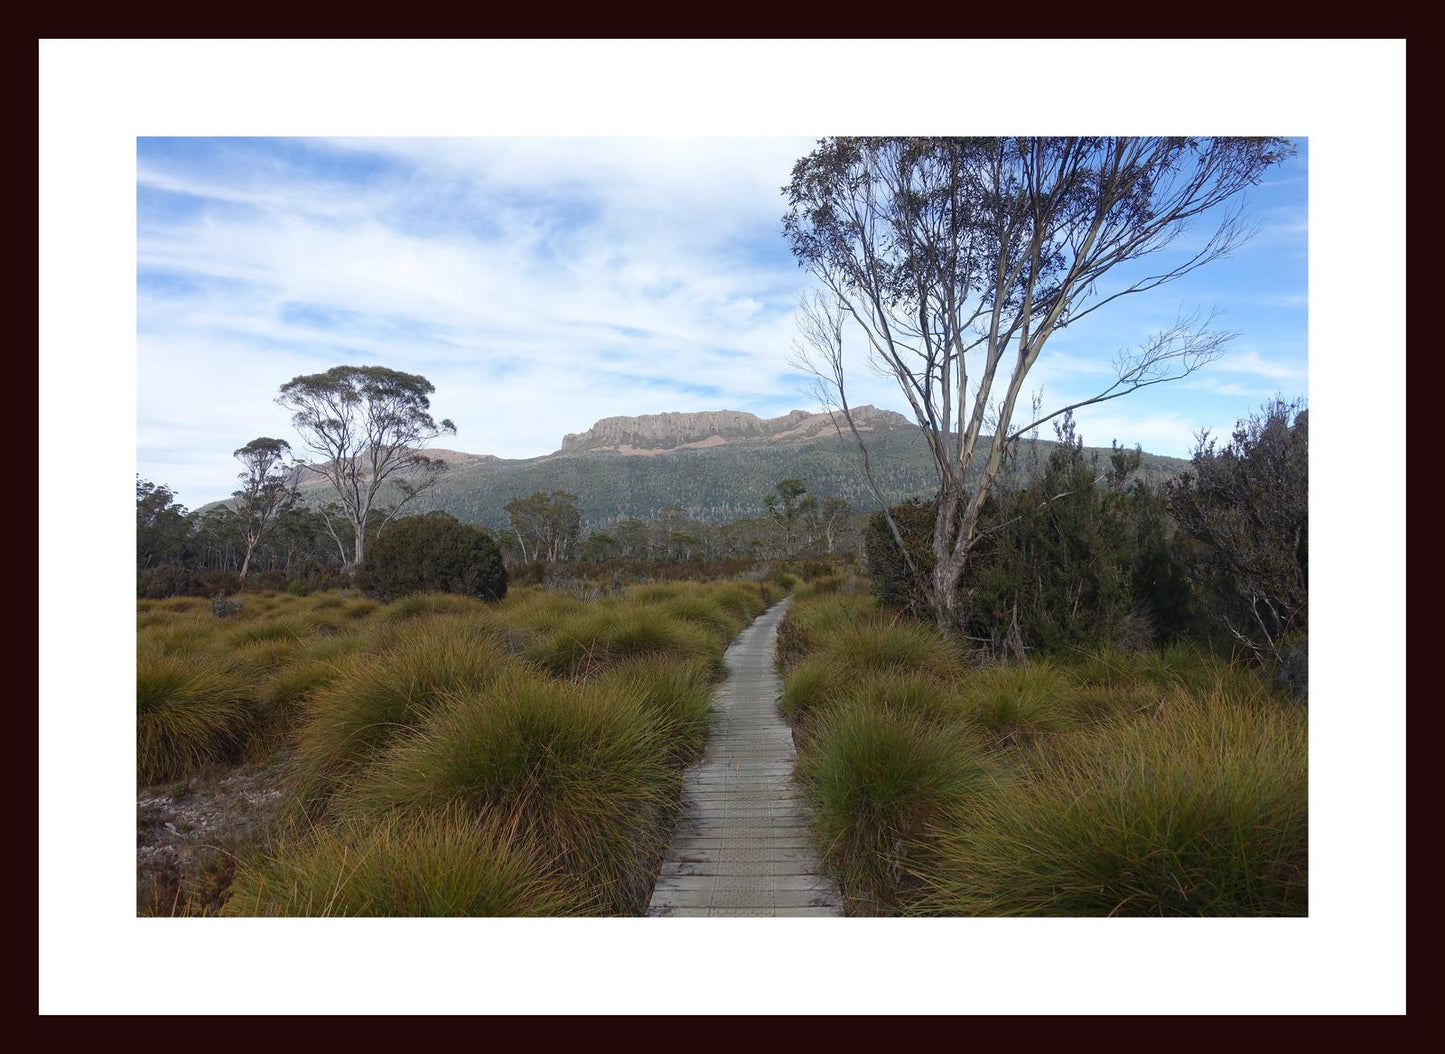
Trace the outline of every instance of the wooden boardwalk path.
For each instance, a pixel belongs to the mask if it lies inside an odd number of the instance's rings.
[[[842,916],[842,900],[835,884],[821,874],[820,862],[810,840],[808,811],[793,780],[794,749],[790,730],[776,708],[782,685],[773,665],[777,627],[790,601],[784,600],[754,621],[726,651],[729,676],[712,697],[716,721],[704,758],[686,774],[682,814],[646,913],[649,917],[788,916]]]

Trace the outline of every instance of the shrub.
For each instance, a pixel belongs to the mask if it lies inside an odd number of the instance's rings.
[[[223,914],[231,916],[559,916],[588,914],[589,902],[550,873],[546,855],[495,825],[480,824],[473,818],[456,812],[438,815],[404,819],[393,817],[376,824],[335,833],[319,829],[273,854],[244,861],[237,870]]]
[[[531,561],[514,565],[510,571],[510,582],[517,586],[540,586],[543,582],[546,571],[545,565],[539,561]]]
[[[158,599],[175,596],[195,594],[204,590],[200,576],[188,570],[183,564],[171,563],[148,568],[140,568],[137,572],[137,596],[141,598]]]
[[[880,605],[920,616],[928,615],[924,586],[934,567],[935,557],[931,547],[937,504],[919,499],[911,499],[889,509],[917,573],[911,572],[882,511],[875,512],[867,520],[863,534],[863,548],[869,581]]]
[[[1277,667],[1284,659],[1277,646],[1288,635],[1308,632],[1308,414],[1301,403],[1276,399],[1250,418],[1241,421],[1223,450],[1203,434],[1193,454],[1192,468],[1167,488],[1169,506],[1182,531],[1193,540],[1195,577],[1202,584],[1207,610],[1222,638],[1249,648],[1263,662]],[[1284,664],[1300,672],[1303,666],[1291,660]]]
[[[239,599],[234,600],[228,599],[225,593],[217,593],[211,597],[211,613],[218,618],[232,618],[238,616],[243,609],[244,601]]]
[[[230,595],[241,591],[241,580],[236,573],[228,571],[203,572],[200,576],[201,584],[205,595],[213,597],[219,594]]]
[[[372,543],[359,574],[359,584],[367,592],[384,600],[422,591],[454,593],[486,600],[501,599],[507,591],[507,576],[500,549],[491,534],[478,526],[463,524],[444,512],[434,512],[419,516],[404,517],[394,522]]]

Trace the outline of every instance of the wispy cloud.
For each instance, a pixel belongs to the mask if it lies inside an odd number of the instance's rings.
[[[425,374],[436,385],[435,408],[458,424],[457,447],[516,458],[555,450],[562,435],[613,414],[729,408],[773,415],[808,403],[806,383],[787,368],[798,293],[806,281],[781,238],[782,188],[794,161],[813,145],[807,139],[595,139],[141,140],[138,150],[139,471],[176,488],[193,505],[225,495],[235,470],[229,453],[258,434],[291,435],[273,395],[284,380],[344,362],[378,363]],[[1062,399],[1093,393],[1118,349],[1134,345],[1177,314],[1179,296],[1143,298],[1100,313],[1084,332],[1062,331],[1029,380]],[[1288,381],[1303,376],[1302,360],[1248,352],[1218,365],[1235,373]],[[1298,270],[1272,278],[1268,253],[1252,255],[1250,297],[1293,297],[1304,283]],[[907,409],[893,382],[859,374],[857,401]],[[1180,409],[1179,422],[1141,405],[1148,421],[1132,434],[1149,443],[1204,410]],[[1169,446],[1182,449],[1191,430],[1182,429]],[[1198,398],[1230,395],[1219,385]],[[1225,299],[1242,292],[1225,281]]]

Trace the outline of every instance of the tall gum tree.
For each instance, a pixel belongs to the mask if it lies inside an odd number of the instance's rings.
[[[435,421],[430,413],[430,396],[436,389],[425,377],[378,366],[338,366],[319,374],[299,376],[281,386],[277,402],[292,412],[292,424],[318,459],[303,467],[329,481],[339,502],[321,507],[334,538],[342,545],[336,521],[352,533],[353,542],[348,569],[353,570],[364,562],[367,530],[380,531],[420,494],[434,485],[445,463],[424,453],[424,444],[444,434],[456,434],[451,420]],[[383,489],[397,500],[377,516]]]
[[[843,419],[862,451],[864,468],[898,546],[940,622],[956,624],[966,602],[958,587],[980,536],[979,517],[1012,442],[1039,425],[1072,410],[1186,376],[1218,356],[1232,335],[1212,329],[1213,314],[1187,313],[1139,347],[1118,353],[1114,380],[1096,394],[1014,425],[1013,415],[1026,378],[1051,336],[1121,297],[1152,291],[1232,252],[1254,232],[1244,218],[1243,192],[1295,149],[1281,138],[1006,137],[1002,138],[830,138],[796,163],[786,188],[785,236],[800,264],[817,279],[818,289],[803,305],[794,364],[817,378],[820,399]],[[845,334],[861,334],[872,366],[898,383],[927,441],[939,480],[931,575],[919,574],[882,495],[871,458],[848,403],[844,365]],[[1201,218],[1209,224],[1204,237],[1166,260],[1156,256]],[[1140,263],[1110,286],[1100,281],[1122,265],[1152,258],[1153,267]]]
[[[287,463],[291,448],[286,441],[267,437],[258,437],[232,453],[245,469],[238,476],[242,486],[233,493],[234,506],[245,547],[239,577],[245,579],[258,544],[273,528],[280,513],[292,503],[295,497],[294,474]]]

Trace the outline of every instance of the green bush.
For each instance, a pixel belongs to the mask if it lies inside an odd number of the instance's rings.
[[[923,617],[929,614],[925,597],[925,584],[932,573],[935,562],[932,543],[936,511],[936,502],[911,499],[889,509],[914,565],[911,572],[882,511],[875,512],[868,518],[863,533],[863,550],[869,581],[879,605]]]
[[[1170,510],[1192,543],[1193,575],[1201,584],[1207,610],[1219,639],[1246,647],[1298,694],[1304,695],[1307,663],[1298,655],[1308,622],[1308,413],[1301,403],[1275,399],[1250,418],[1240,421],[1229,443],[1221,449],[1204,435],[1193,453],[1192,468],[1167,488]],[[1287,656],[1280,650],[1287,638],[1292,652]]]
[[[417,592],[453,593],[490,601],[506,595],[507,577],[500,549],[490,533],[479,527],[461,523],[446,513],[434,512],[419,516],[404,517],[394,522],[372,542],[359,576],[359,584],[368,593],[385,600]]]
[[[137,570],[137,594],[139,598],[157,599],[185,595],[201,595],[205,588],[200,575],[187,569],[183,564],[171,563]]]

